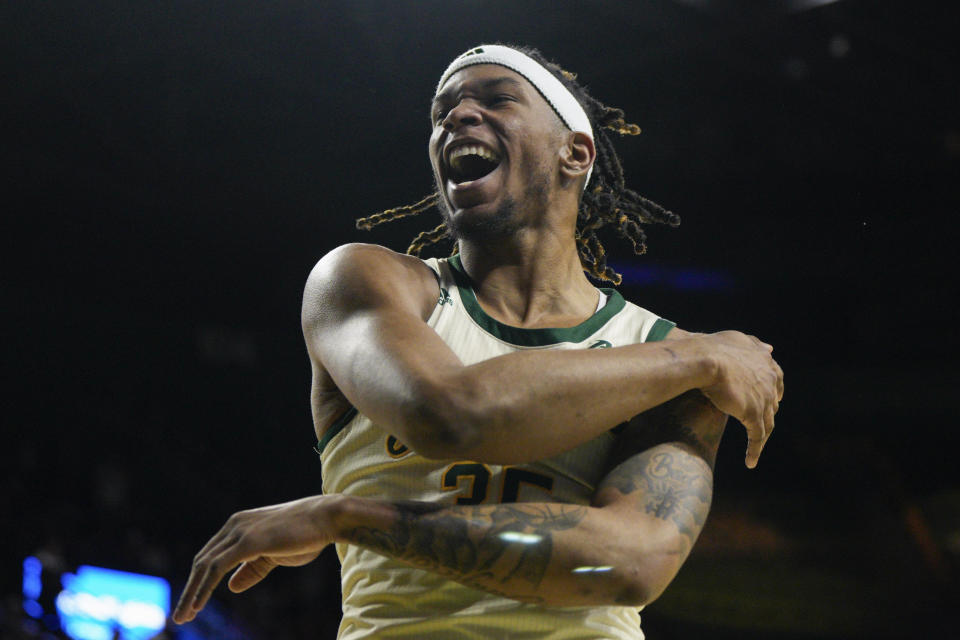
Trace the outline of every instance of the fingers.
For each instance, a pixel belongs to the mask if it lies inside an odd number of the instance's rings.
[[[186,585],[176,606],[172,615],[173,621],[179,625],[193,618],[193,614],[190,605],[192,601],[198,579],[196,578],[197,569],[192,569]]]
[[[192,620],[201,609],[205,606],[217,584],[222,580],[223,576],[241,561],[238,548],[239,536],[227,534],[229,523],[197,554],[186,585],[173,615],[173,621],[179,624]]]
[[[262,580],[277,566],[276,562],[264,557],[261,557],[255,560],[243,562],[240,566],[233,574],[228,582],[229,589],[235,593],[243,592],[256,584]]]
[[[330,505],[328,496],[314,496],[282,504],[239,512],[230,517],[225,525],[203,548],[196,556],[187,582],[173,615],[173,620],[178,623],[190,622],[206,604],[214,590],[228,572],[242,564],[231,578],[229,587],[238,592],[247,589],[260,581],[278,564],[301,565],[312,560],[332,541],[325,527],[328,519],[316,517],[320,505]]]
[[[784,373],[782,369],[779,365],[776,365],[777,375],[777,397],[778,403],[782,400],[784,393]]]
[[[211,549],[219,545],[226,533],[226,527],[224,527],[206,543],[202,549],[195,555],[193,565],[185,587],[178,602],[173,614],[173,620],[179,624],[193,618],[192,605],[196,592],[206,573],[208,567],[201,561]]]
[[[229,548],[209,560],[206,573],[199,582],[191,607],[195,613],[203,609],[216,587],[227,573],[240,563],[240,559],[235,557],[234,549]]]
[[[745,459],[745,463],[748,468],[753,469],[758,465],[759,458],[766,443],[770,437],[775,427],[775,415],[779,402],[773,402],[772,404],[768,404],[764,410],[762,419],[754,425],[746,425],[748,430],[748,445]]]
[[[775,427],[775,419],[776,405],[768,405],[764,418],[764,439],[761,445],[761,451],[769,439]]]
[[[745,461],[746,466],[751,469],[756,467],[767,435],[764,425],[762,421],[758,421],[751,424],[746,424],[748,432],[748,443]]]
[[[718,409],[739,418],[747,429],[748,441],[745,459],[746,466],[751,469],[756,467],[761,453],[774,428],[774,419],[784,392],[783,370],[772,356],[773,346],[753,336],[737,332],[723,332],[723,337],[728,340],[720,340],[721,352],[726,348],[728,370],[714,389],[702,390]]]

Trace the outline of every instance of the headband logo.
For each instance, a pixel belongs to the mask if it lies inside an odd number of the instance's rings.
[[[461,54],[458,59],[462,59],[470,56],[484,53],[484,49],[479,47]]]

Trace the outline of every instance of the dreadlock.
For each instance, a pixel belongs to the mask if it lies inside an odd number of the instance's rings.
[[[596,158],[590,183],[580,199],[575,238],[581,262],[585,271],[594,278],[620,284],[623,277],[608,265],[606,251],[597,234],[601,229],[613,229],[617,235],[631,243],[634,253],[639,256],[646,252],[646,235],[641,225],[651,223],[667,224],[674,227],[680,224],[679,216],[626,187],[623,168],[608,131],[623,135],[638,135],[641,131],[637,125],[625,122],[624,110],[607,106],[591,96],[583,86],[576,81],[576,76],[548,60],[536,49],[524,47],[513,47],[536,61],[558,78],[577,99],[586,112],[594,130]],[[382,223],[414,215],[438,206],[439,194],[435,192],[414,204],[391,209],[357,220],[357,228],[367,230]],[[431,230],[420,233],[407,248],[407,254],[420,255],[422,249],[450,236],[445,222]]]

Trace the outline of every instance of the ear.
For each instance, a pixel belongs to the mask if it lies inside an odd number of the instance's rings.
[[[565,186],[568,182],[575,182],[585,178],[596,157],[596,151],[593,140],[586,134],[581,132],[568,132],[568,137],[560,152],[560,166],[561,178]]]

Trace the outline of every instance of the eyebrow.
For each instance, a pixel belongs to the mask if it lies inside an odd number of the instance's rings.
[[[481,81],[479,84],[481,90],[487,91],[496,86],[507,84],[512,85],[518,88],[522,88],[522,83],[515,78],[508,76],[501,76]],[[452,93],[452,89],[447,89],[436,95],[431,102],[431,113],[437,104],[448,99]]]

